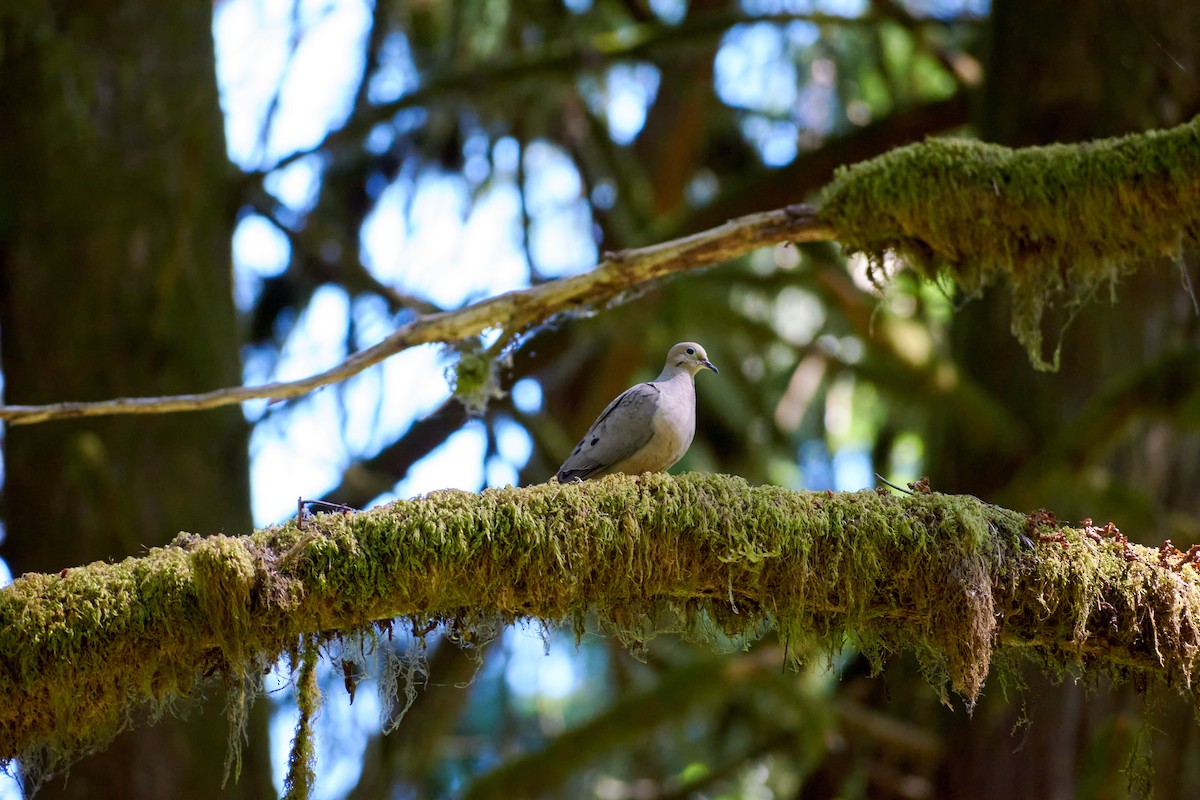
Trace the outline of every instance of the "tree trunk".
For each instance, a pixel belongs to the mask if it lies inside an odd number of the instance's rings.
[[[991,63],[981,129],[983,139],[1013,146],[1080,141],[1180,123],[1200,111],[1200,8],[1163,1],[1137,2],[1044,3],[1039,0],[1001,0],[994,5]],[[1166,263],[1143,268],[1119,287],[1116,307],[1100,296],[1069,326],[1063,342],[1060,374],[1034,373],[1023,350],[1008,333],[1010,318],[1005,286],[966,306],[954,319],[953,341],[959,367],[1023,421],[1029,442],[1050,443],[1102,389],[1184,345],[1200,345],[1200,327],[1176,265]],[[1141,701],[1130,689],[1091,692],[1071,682],[1056,684],[1029,669],[1026,708],[992,686],[972,718],[947,717],[954,754],[943,766],[938,794],[984,798],[1114,796],[1124,793],[1126,757],[1135,738]],[[1182,532],[1170,530],[1171,513],[1195,516],[1200,506],[1194,487],[1200,479],[1200,437],[1167,421],[1135,418],[1133,423],[1090,445],[1082,462],[1038,470],[1036,447],[1009,457],[973,450],[961,432],[940,429],[928,456],[937,490],[969,492],[1021,510],[1049,506],[1063,519],[1113,520],[1131,537],[1148,544]],[[1190,708],[1153,718],[1154,726],[1172,734],[1154,738],[1155,797],[1195,797],[1199,767],[1195,751],[1183,758],[1194,722]],[[1043,326],[1052,347],[1065,314]],[[1012,735],[1027,714],[1030,728]]]
[[[238,332],[231,292],[231,169],[226,158],[215,76],[211,8],[207,3],[167,6],[127,0],[116,5],[33,4],[0,20],[0,120],[0,321],[6,402],[33,403],[205,390],[239,382]],[[249,526],[247,428],[238,409],[203,414],[117,418],[10,428],[5,438],[5,556],[14,572],[42,571],[138,553],[182,530],[242,530]],[[45,797],[211,797],[222,779],[228,729],[218,698],[186,724],[172,720],[121,736],[106,751],[81,762],[42,791]],[[260,797],[271,794],[263,718],[259,718],[245,773],[232,794]]]

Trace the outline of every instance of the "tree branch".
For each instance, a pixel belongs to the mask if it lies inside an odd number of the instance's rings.
[[[864,253],[878,266],[889,252],[928,277],[947,273],[964,292],[977,293],[992,283],[1007,282],[1013,299],[1013,332],[1038,368],[1056,369],[1059,353],[1045,361],[1042,351],[1042,314],[1057,305],[1073,311],[1136,269],[1166,257],[1176,257],[1200,235],[1200,119],[1175,127],[1073,145],[1010,148],[975,141],[936,139],[904,147],[840,171],[823,195],[821,213],[837,230],[844,249]]]
[[[703,268],[771,244],[839,239],[846,249],[867,254],[878,265],[891,252],[929,277],[944,271],[968,293],[1006,279],[1014,297],[1013,333],[1025,345],[1035,366],[1050,367],[1042,358],[1041,314],[1057,302],[1073,309],[1137,267],[1180,252],[1200,235],[1200,117],[1175,128],[1080,144],[1013,149],[962,140],[934,140],[904,147],[841,171],[824,193],[820,214],[810,205],[795,205],[738,218],[710,230],[654,245],[611,253],[592,271],[493,297],[458,310],[424,315],[327,371],[299,380],[168,397],[116,399],[112,401],[0,406],[0,419],[15,424],[88,416],[202,410],[253,400],[292,398],[351,377],[401,351],[421,344],[462,342],[497,327],[512,336],[566,311],[602,304],[667,275]]]
[[[196,693],[204,677],[218,672],[234,687],[312,633],[331,638],[396,616],[418,636],[440,621],[467,639],[516,619],[581,622],[589,608],[624,642],[648,636],[645,622],[675,616],[675,627],[701,640],[715,628],[734,634],[754,632],[770,621],[794,653],[841,647],[848,633],[878,667],[888,654],[913,649],[937,690],[949,686],[972,701],[988,676],[994,650],[1033,653],[1050,670],[1098,670],[1163,682],[1194,694],[1200,645],[1200,584],[1195,555],[1131,545],[1114,527],[1058,528],[1046,512],[1028,518],[966,496],[814,493],[756,486],[723,475],[639,476],[614,476],[593,483],[468,492],[449,490],[355,514],[319,515],[305,524],[269,528],[244,537],[182,535],[171,545],[116,564],[98,563],[52,575],[26,574],[0,592],[0,733],[0,759],[61,766],[82,749],[101,745],[129,721],[131,709],[148,703],[160,710]],[[1017,544],[1022,533],[1037,540],[1032,550]]]
[[[0,418],[12,424],[27,424],[57,419],[124,414],[153,414],[210,409],[257,399],[281,400],[303,395],[321,387],[346,380],[397,353],[421,344],[459,342],[496,327],[514,333],[545,321],[558,314],[588,306],[602,305],[626,292],[668,275],[703,268],[776,243],[828,240],[835,234],[810,206],[796,205],[742,217],[704,232],[647,247],[609,253],[593,271],[493,297],[458,310],[426,315],[402,326],[379,343],[356,353],[329,370],[296,381],[276,382],[254,387],[230,387],[203,393],[164,397],[124,398],[98,402],[70,402],[41,405],[0,405]]]

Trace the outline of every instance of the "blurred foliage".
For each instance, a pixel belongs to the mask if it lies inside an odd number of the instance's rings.
[[[345,117],[313,147],[264,159],[242,181],[242,218],[265,218],[287,239],[289,257],[280,272],[255,280],[248,305],[249,358],[257,377],[284,367],[320,292],[333,288],[350,307],[344,327],[320,333],[345,352],[377,339],[380,330],[496,290],[503,247],[520,255],[522,286],[586,268],[604,252],[685,235],[742,213],[801,202],[829,181],[835,168],[932,135],[965,132],[980,101],[988,24],[986,4],[935,0],[805,3],[629,0],[406,2],[378,0],[362,45],[361,68]],[[597,315],[563,319],[512,341],[486,341],[454,375],[495,398],[468,411],[452,398],[403,426],[393,440],[363,444],[348,408],[381,407],[397,400],[393,381],[342,387],[333,421],[351,462],[326,499],[363,507],[395,490],[415,466],[462,430],[483,432],[482,474],[500,462],[522,483],[543,482],[607,400],[637,380],[651,378],[673,341],[702,341],[722,375],[700,386],[697,439],[678,469],[728,472],[758,483],[836,490],[871,484],[874,471],[901,485],[921,474],[934,419],[974,451],[1017,463],[1043,441],[1021,416],[991,393],[951,350],[946,327],[958,300],[948,286],[922,281],[887,259],[883,286],[870,280],[866,258],[845,259],[835,245],[780,248],[655,288]],[[527,679],[510,634],[483,649],[484,663],[468,690],[475,663],[447,639],[436,644],[426,685],[393,735],[368,735],[361,776],[350,796],[497,796],[516,769],[528,794],[598,798],[749,797],[928,797],[952,771],[946,714],[904,658],[883,681],[871,681],[852,641],[826,670],[781,671],[783,643],[766,641],[751,653],[716,656],[663,640],[635,660],[596,631],[570,660],[571,690],[553,697],[513,684]],[[1097,398],[1022,473],[1013,497],[1076,481],[1108,425],[1138,414],[1129,404],[1153,396],[1164,415],[1194,415],[1196,385],[1152,365]],[[455,216],[465,256],[431,275],[415,262],[385,268],[369,244],[371,227],[394,228],[409,260],[432,214]],[[1127,718],[1097,732],[1088,759],[1092,785],[1113,785],[1132,739]],[[498,197],[516,197],[499,249],[473,225]],[[312,186],[301,198],[279,189],[298,175]],[[430,187],[445,187],[463,202],[437,205]],[[527,459],[504,446],[515,434],[530,446]],[[1164,380],[1187,399],[1162,406]],[[496,372],[480,370],[479,351],[495,357]],[[266,113],[262,141],[270,141],[273,115]],[[573,647],[549,633],[554,652]],[[318,759],[318,791],[330,758]],[[339,696],[339,674],[325,690]]]

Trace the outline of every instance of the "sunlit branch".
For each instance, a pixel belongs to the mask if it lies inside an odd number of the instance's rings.
[[[0,406],[0,419],[16,424],[74,417],[201,410],[257,399],[289,399],[347,379],[401,351],[423,344],[464,342],[487,331],[501,331],[498,346],[557,315],[620,300],[622,295],[669,275],[703,268],[771,244],[833,240],[881,265],[888,252],[927,278],[948,277],[969,294],[996,282],[1008,282],[1014,301],[1013,331],[1037,368],[1055,368],[1041,356],[1041,313],[1056,304],[1074,309],[1153,258],[1180,253],[1200,228],[1200,157],[1196,148],[1200,118],[1172,128],[1074,145],[1013,149],[977,142],[938,139],[898,149],[840,172],[822,195],[820,213],[810,205],[794,205],[737,218],[709,230],[645,247],[610,253],[590,272],[493,297],[454,311],[425,314],[329,370],[299,380],[165,397],[122,398],[109,401]]]
[[[402,351],[423,344],[461,342],[493,328],[513,332],[524,330],[562,313],[618,300],[623,293],[669,275],[699,269],[745,254],[763,246],[782,243],[822,241],[836,238],[832,227],[821,219],[812,206],[796,205],[739,218],[709,230],[651,246],[609,253],[596,267],[586,273],[499,295],[457,310],[425,315],[403,326],[378,343],[354,354],[333,368],[302,379],[247,387],[229,387],[201,393],[158,397],[121,398],[97,402],[67,402],[44,405],[0,405],[0,418],[12,424],[29,424],[48,420],[126,414],[157,414],[210,409],[258,399],[280,400],[301,396],[319,388],[344,381]]]

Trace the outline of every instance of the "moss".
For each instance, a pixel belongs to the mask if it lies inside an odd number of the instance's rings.
[[[190,558],[193,580],[200,613],[206,618],[228,665],[242,665],[247,661],[244,645],[248,638],[247,630],[252,609],[250,600],[257,576],[252,555],[241,540],[219,534],[203,541],[191,551]]]
[[[934,138],[840,170],[823,197],[821,216],[835,227],[847,252],[862,252],[877,266],[890,251],[928,277],[946,273],[970,295],[1002,280],[1009,284],[1013,299],[1013,331],[1039,368],[1057,366],[1057,353],[1050,364],[1042,355],[1042,318],[1045,311],[1060,305],[1069,312],[1150,259],[1179,256],[1182,247],[1200,234],[1200,120],[1173,128],[1082,144],[1013,149],[975,141]]]
[[[316,675],[319,658],[319,643],[314,635],[308,638],[300,658],[299,672],[296,684],[299,713],[289,758],[288,772],[285,778],[284,791],[284,800],[304,800],[310,796],[315,780],[316,751],[313,727],[313,721],[321,703],[321,694]]]
[[[241,537],[179,537],[174,545],[116,564],[95,564],[58,575],[25,575],[0,592],[0,690],[10,701],[0,707],[0,756],[53,771],[111,738],[139,704],[158,711],[194,695],[214,672],[231,688],[234,757],[252,672],[304,642],[305,659],[336,636],[366,651],[375,625],[410,636],[419,655],[421,637],[438,626],[459,642],[481,643],[515,620],[581,626],[588,616],[632,648],[667,629],[719,648],[753,639],[773,624],[795,659],[837,650],[851,635],[879,669],[891,653],[914,650],[935,689],[974,700],[990,673],[995,651],[1035,654],[1052,671],[1103,667],[1114,674],[1162,680],[1193,693],[1200,642],[1200,580],[1183,553],[1160,561],[1154,551],[1124,543],[1108,528],[1041,530],[1036,551],[1019,547],[1019,535],[1029,531],[1025,517],[963,496],[812,493],[749,485],[738,477],[691,475],[611,476],[591,483],[466,492],[444,491],[362,512],[316,515],[301,531],[292,523]],[[411,689],[420,670],[411,662],[382,664],[391,695]]]
[[[1042,549],[1038,569],[1024,576],[1021,601],[1008,609],[1002,643],[1032,650],[1050,670],[1061,675],[1073,667],[1090,668],[1103,662],[1118,677],[1135,676],[1142,681],[1153,679],[1156,672],[1182,691],[1194,692],[1200,657],[1200,585],[1194,563],[1175,562],[1154,550],[1129,543],[1114,529],[1088,526],[1082,529],[1063,529],[1055,533],[1051,546]]]
[[[457,360],[447,375],[454,395],[466,408],[469,414],[481,414],[490,400],[503,396],[499,384],[495,354],[489,350],[485,351],[478,340],[470,339],[454,347],[459,353]]]

